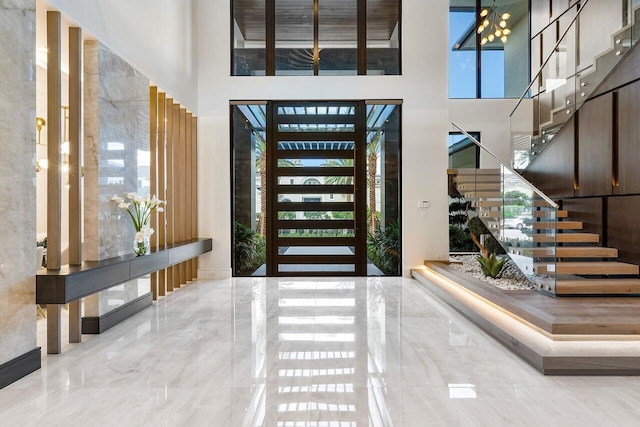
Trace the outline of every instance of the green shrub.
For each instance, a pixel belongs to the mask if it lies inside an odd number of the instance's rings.
[[[455,225],[449,225],[450,251],[455,252],[477,252],[478,249],[472,240],[468,229],[463,228]]]
[[[250,275],[262,265],[266,260],[266,245],[265,239],[250,228],[236,221],[234,231],[234,256],[235,274],[239,276],[246,276]]]
[[[486,257],[481,255],[477,256],[477,259],[485,276],[493,278],[496,278],[500,276],[507,260],[507,258],[497,258],[495,254],[491,254],[489,257]]]
[[[395,220],[383,229],[379,222],[376,226],[375,233],[368,233],[367,250],[368,258],[386,275],[395,275],[399,274],[399,264],[400,256],[398,234],[398,225]]]
[[[490,236],[486,238],[484,242],[484,246],[487,250],[489,254],[500,255],[506,254],[506,252],[502,246],[501,245],[499,241],[492,236]]]

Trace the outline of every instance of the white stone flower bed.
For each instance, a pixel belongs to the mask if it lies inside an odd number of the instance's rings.
[[[456,255],[451,257],[462,262],[461,264],[455,263],[450,264],[457,269],[475,278],[491,284],[503,290],[533,290],[534,287],[519,270],[512,260],[507,261],[500,278],[494,278],[486,277],[482,271],[475,255]]]

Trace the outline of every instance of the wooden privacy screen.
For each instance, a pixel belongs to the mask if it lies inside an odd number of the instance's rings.
[[[152,236],[151,245],[153,249],[163,248],[197,239],[197,169],[196,165],[197,139],[197,117],[153,86],[150,86],[150,194],[166,201],[165,211],[152,216],[151,225],[156,232]],[[151,275],[151,290],[154,300],[197,278],[197,260],[193,258]]]

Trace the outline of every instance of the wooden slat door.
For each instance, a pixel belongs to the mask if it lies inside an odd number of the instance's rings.
[[[262,191],[267,191],[267,275],[272,276],[335,276],[354,275],[363,276],[367,274],[366,235],[366,145],[365,138],[366,114],[364,102],[327,102],[272,102],[268,105],[267,114],[269,133],[267,139],[267,180]]]

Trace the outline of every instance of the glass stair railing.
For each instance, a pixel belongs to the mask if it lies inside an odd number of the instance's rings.
[[[512,164],[515,169],[522,170],[551,143],[553,138],[598,88],[640,39],[640,2],[625,0],[588,0],[574,3],[558,20],[551,23],[537,35],[546,39],[555,39],[558,30],[566,27],[539,70],[534,76],[510,115]],[[585,51],[588,41],[594,37],[591,27],[602,7],[622,10],[626,7],[628,11],[623,16],[619,29],[612,34],[601,35],[611,40],[606,44],[608,48],[587,59]],[[580,25],[582,19],[585,25]]]
[[[558,261],[556,254],[558,230],[558,215],[562,215],[558,205],[458,125],[451,123],[485,153],[495,160],[496,167],[483,169],[458,169],[454,171],[453,184],[460,195],[472,203],[476,215],[525,276],[534,284],[538,291],[556,296],[556,265]]]

